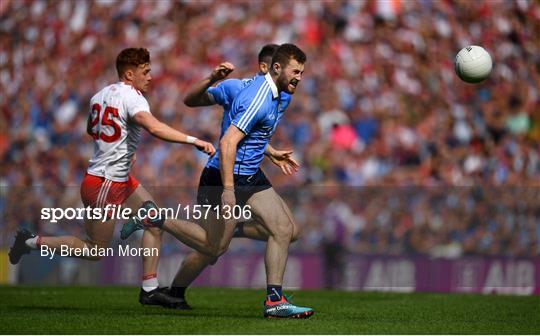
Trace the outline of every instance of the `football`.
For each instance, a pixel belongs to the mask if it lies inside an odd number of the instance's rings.
[[[455,71],[459,78],[465,82],[470,83],[478,83],[483,81],[488,78],[492,70],[492,60],[490,54],[483,48],[479,46],[469,46],[460,50],[456,56],[455,61]]]

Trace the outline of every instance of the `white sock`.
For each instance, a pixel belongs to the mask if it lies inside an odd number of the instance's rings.
[[[26,246],[32,249],[38,249],[37,243],[39,238],[39,236],[35,236],[37,237],[30,238],[25,241]]]
[[[158,288],[159,284],[158,282],[157,275],[153,274],[153,275],[145,277],[143,277],[142,285],[142,289],[146,292],[149,292],[153,290]]]

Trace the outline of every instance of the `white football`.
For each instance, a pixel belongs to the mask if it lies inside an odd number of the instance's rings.
[[[455,69],[456,73],[460,79],[468,83],[478,83],[486,79],[490,74],[492,70],[492,60],[490,54],[483,48],[479,46],[469,46],[460,50],[456,56],[455,61]]]

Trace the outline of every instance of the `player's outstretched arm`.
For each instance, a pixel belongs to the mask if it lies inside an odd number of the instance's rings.
[[[209,93],[207,92],[208,88],[217,82],[226,78],[235,68],[233,64],[228,62],[224,62],[215,68],[210,76],[200,81],[193,86],[187,93],[184,99],[184,103],[189,107],[206,106],[214,105],[215,103]]]
[[[214,146],[210,143],[185,134],[169,126],[155,118],[151,113],[144,112],[140,112],[134,115],[134,121],[146,129],[149,133],[158,138],[164,141],[187,144],[191,144],[201,151],[209,155],[213,155],[215,152]]]

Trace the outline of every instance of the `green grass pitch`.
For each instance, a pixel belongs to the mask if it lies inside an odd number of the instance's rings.
[[[293,301],[299,304],[313,307],[316,311],[314,316],[307,320],[267,320],[262,317],[263,290],[213,289],[190,289],[187,297],[194,310],[190,311],[180,311],[157,307],[141,306],[138,302],[138,289],[121,287],[0,287],[0,334],[367,334],[540,334],[540,297],[490,296],[473,295],[373,293],[330,291],[295,291]]]

